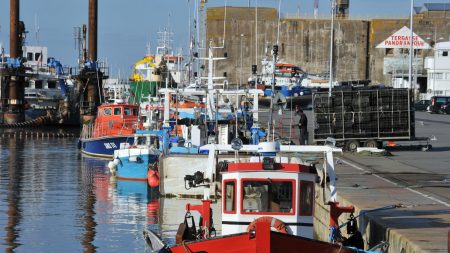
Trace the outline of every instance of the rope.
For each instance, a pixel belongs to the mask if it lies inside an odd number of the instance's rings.
[[[182,243],[181,243],[186,253],[192,253],[192,252],[187,246],[185,243],[187,242],[183,240]]]
[[[394,209],[394,208],[398,208],[402,206],[403,205],[400,204],[396,205],[389,205],[379,208],[369,210],[365,211],[360,211],[360,213],[356,216],[354,217],[355,219],[362,215],[372,212],[383,210]],[[340,229],[348,224],[351,221],[347,221],[339,226],[339,230]]]
[[[47,122],[52,122],[52,117],[50,116],[40,116],[38,118],[23,122],[10,124],[0,124],[0,128],[6,128],[25,127],[29,127],[43,125]]]

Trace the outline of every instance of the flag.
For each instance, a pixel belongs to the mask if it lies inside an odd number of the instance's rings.
[[[38,67],[42,67],[42,63],[43,59],[42,54],[42,49],[40,53],[40,54],[37,60],[38,66]]]

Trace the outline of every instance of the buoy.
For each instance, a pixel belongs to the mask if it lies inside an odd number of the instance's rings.
[[[148,185],[151,187],[155,187],[159,186],[160,181],[159,174],[157,171],[151,169],[149,170],[148,171],[148,179],[147,177]]]
[[[113,163],[115,162],[111,161],[108,163],[108,167],[112,175],[115,176],[116,174],[116,168],[117,166]]]
[[[120,164],[120,159],[116,158],[113,160],[114,165],[117,166]]]

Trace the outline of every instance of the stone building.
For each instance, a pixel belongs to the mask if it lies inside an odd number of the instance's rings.
[[[270,49],[278,40],[280,61],[296,64],[309,73],[327,76],[329,72],[330,33],[331,23],[329,19],[283,18],[278,22],[278,10],[271,8],[257,8],[233,7],[227,7],[225,29],[224,34],[224,25],[225,7],[220,7],[208,8],[206,18],[207,26],[206,31],[207,41],[212,41],[214,45],[219,45],[225,36],[225,49],[220,54],[227,52],[228,60],[217,63],[216,69],[219,73],[226,72],[230,83],[238,83],[242,80],[246,81],[251,74],[251,64],[258,64],[258,70],[263,57],[270,57]],[[381,83],[391,86],[393,77],[407,73],[401,63],[408,53],[408,49],[400,50],[377,49],[376,46],[398,30],[405,26],[409,26],[409,18],[389,19],[356,20],[347,17],[335,19],[334,62],[335,80],[342,81],[371,79],[373,84]],[[414,23],[414,32],[433,46],[436,38],[449,38],[450,30],[450,4],[426,4],[415,8]],[[432,50],[416,50],[416,78],[421,90],[426,92],[426,74],[423,63],[426,56],[432,55]],[[395,70],[384,65],[387,62],[400,62]]]

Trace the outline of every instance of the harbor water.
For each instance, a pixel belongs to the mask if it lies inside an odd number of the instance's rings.
[[[41,137],[26,138],[18,135],[14,137],[2,137],[0,141],[0,230],[0,251],[7,252],[150,252],[143,238],[143,232],[146,228],[161,234],[166,243],[173,243],[175,233],[185,214],[184,208],[186,203],[199,204],[198,200],[160,199],[157,191],[148,188],[146,182],[124,181],[114,179],[106,166],[108,161],[83,157],[77,148],[77,138],[63,138]],[[215,224],[219,219],[215,216],[221,212],[214,210]]]

